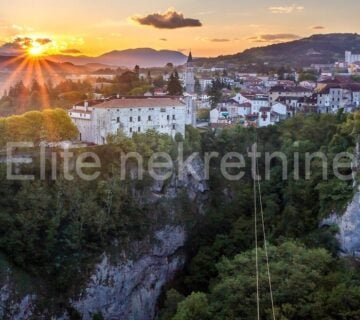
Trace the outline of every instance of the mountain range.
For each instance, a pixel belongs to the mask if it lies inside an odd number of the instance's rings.
[[[49,56],[47,59],[57,62],[69,62],[77,65],[96,64],[104,64],[112,66],[116,66],[132,68],[137,64],[143,67],[163,67],[169,62],[175,65],[181,65],[185,63],[187,58],[183,53],[177,51],[167,50],[159,50],[159,51],[149,48],[139,48],[135,49],[129,49],[120,51],[116,50],[106,53],[96,57],[82,56],[57,55]]]
[[[308,66],[312,64],[329,64],[344,59],[344,51],[349,50],[355,53],[360,53],[360,35],[348,33],[342,34],[337,33],[335,34],[320,34],[289,42],[269,45],[268,46],[251,48],[239,53],[211,58],[195,58],[195,64],[199,66],[204,65],[210,66],[217,65],[245,65],[262,64],[266,63],[273,66],[282,65],[290,65],[296,67]],[[96,57],[63,55],[55,55],[49,56],[43,59],[46,63],[40,63],[40,67],[44,64],[50,65],[51,70],[55,72],[59,70],[63,73],[88,73],[102,68],[113,67],[123,67],[132,68],[136,65],[143,67],[164,67],[169,61],[175,65],[183,65],[186,61],[187,57],[182,52],[167,50],[156,50],[149,48],[137,48],[139,49],[115,50]],[[16,58],[8,56],[0,56],[0,71],[5,68],[12,70],[21,65],[24,58]],[[49,69],[44,65],[44,72]]]

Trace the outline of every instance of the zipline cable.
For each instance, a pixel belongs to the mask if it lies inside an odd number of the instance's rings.
[[[257,202],[256,187],[256,183],[255,179],[256,175],[256,165],[254,169],[253,167],[253,183],[254,203],[254,208],[255,214],[254,223],[255,243],[255,250],[256,270],[256,290],[257,310],[257,320],[260,320],[260,307],[259,286],[259,274],[258,253],[258,241],[257,220]],[[256,156],[255,153],[254,156]]]
[[[259,200],[260,204],[261,219],[263,236],[264,246],[265,255],[267,268],[267,272],[268,278],[271,303],[273,320],[276,320],[274,302],[272,287],[271,275],[270,268],[268,252],[267,242],[265,226],[262,199],[261,186],[260,181],[261,180],[257,179],[258,185]],[[258,159],[257,157],[256,159],[256,169],[257,173],[259,172]]]

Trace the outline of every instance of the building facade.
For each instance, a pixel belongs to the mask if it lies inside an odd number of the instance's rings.
[[[188,108],[186,102],[182,98],[164,97],[120,97],[99,101],[86,101],[82,103],[74,105],[72,109],[68,111],[69,115],[79,130],[79,140],[90,143],[100,144],[101,145],[106,143],[109,134],[114,134],[121,131],[130,137],[136,132],[143,133],[149,130],[155,130],[161,133],[171,135],[173,138],[177,132],[185,136],[185,127],[187,119],[187,112]]]
[[[360,62],[360,54],[354,54],[350,51],[346,51],[345,54],[345,62],[349,64],[355,63],[356,62]]]
[[[297,98],[305,97],[309,97],[313,94],[312,90],[303,87],[297,86],[287,86],[279,85],[271,88],[269,92],[269,102],[270,106],[271,106],[276,103],[279,97],[299,97]]]

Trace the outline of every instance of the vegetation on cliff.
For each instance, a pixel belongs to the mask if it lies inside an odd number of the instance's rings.
[[[336,115],[325,115],[297,116],[278,125],[255,130],[238,127],[224,130],[219,133],[208,132],[203,138],[202,150],[216,150],[222,155],[228,152],[238,152],[246,156],[250,145],[257,141],[258,150],[263,155],[259,160],[259,173],[265,178],[264,153],[280,151],[287,156],[287,179],[282,179],[283,164],[280,158],[271,160],[270,180],[261,181],[265,223],[268,240],[272,245],[269,251],[276,313],[278,319],[357,319],[359,315],[358,301],[360,290],[359,267],[337,257],[339,247],[335,238],[336,228],[330,227],[319,228],[320,221],[333,211],[342,212],[353,195],[353,180],[343,181],[334,176],[333,160],[339,152],[353,152],[358,135],[360,120],[360,113],[346,115],[340,113]],[[188,242],[189,261],[185,271],[179,275],[168,293],[159,314],[160,320],[221,319],[254,319],[256,315],[256,305],[254,237],[254,212],[253,183],[251,175],[251,159],[246,158],[245,176],[239,181],[225,181],[220,172],[219,158],[211,161],[210,176],[211,204],[204,218],[194,231]],[[260,249],[261,307],[261,319],[272,319],[263,253]],[[307,178],[305,174],[305,153],[321,152],[326,155],[328,162],[327,180],[323,180],[323,161],[317,158],[311,161],[311,175]],[[299,152],[299,179],[294,179],[294,152]],[[339,171],[344,175],[351,174],[351,161],[343,159],[344,167]],[[261,228],[259,224],[259,239],[261,239]],[[240,169],[231,169],[233,174]],[[259,246],[264,246],[261,240]]]

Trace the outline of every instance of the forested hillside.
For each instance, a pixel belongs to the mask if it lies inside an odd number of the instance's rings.
[[[250,145],[257,140],[260,153],[282,151],[289,160],[287,181],[282,180],[282,163],[279,159],[272,162],[271,180],[261,182],[266,231],[270,247],[269,252],[276,319],[359,319],[358,300],[360,296],[360,267],[350,260],[338,258],[338,244],[334,237],[337,231],[334,227],[319,228],[320,221],[332,212],[342,212],[353,195],[352,181],[341,181],[332,174],[331,164],[335,154],[345,151],[353,152],[359,126],[360,115],[339,115],[325,115],[297,116],[276,126],[258,129],[256,139],[254,130],[239,127],[225,130],[218,134],[210,132],[203,136],[203,150],[216,150],[223,154],[234,150],[246,155]],[[206,216],[188,241],[188,252],[191,257],[184,272],[180,274],[162,302],[159,318],[163,320],[206,319],[256,319],[256,299],[254,217],[253,185],[250,170],[246,171],[245,177],[239,181],[229,182],[222,178],[219,169],[219,164],[215,159],[212,163],[210,186],[212,202]],[[260,267],[260,277],[261,319],[272,319],[272,314],[264,251],[259,251]],[[312,162],[310,179],[305,179],[304,166],[305,152],[325,152],[330,164],[328,181],[322,179],[322,162],[317,158]],[[294,179],[293,152],[300,152],[300,179]],[[258,228],[259,246],[263,247],[261,224]],[[264,177],[263,157],[259,162],[260,171]],[[350,168],[341,170],[343,174],[349,173]]]
[[[198,65],[210,63],[210,65],[215,63],[222,64],[227,64],[231,63],[236,64],[263,63],[265,62],[271,65],[290,65],[294,67],[310,66],[312,64],[330,64],[336,61],[344,59],[344,53],[348,50],[355,52],[360,52],[360,35],[347,33],[342,34],[320,34],[289,42],[248,49],[241,53],[213,58],[195,60]]]
[[[197,130],[188,128],[184,143],[185,157],[197,150],[202,157],[206,152],[217,151],[220,156],[211,160],[207,196],[201,205],[201,215],[197,212],[195,202],[190,201],[188,195],[192,190],[172,189],[173,198],[162,198],[161,193],[168,181],[156,193],[153,189],[155,183],[147,173],[142,181],[133,180],[137,162],[130,160],[125,181],[119,178],[121,152],[138,152],[144,156],[145,169],[152,152],[167,152],[176,160],[178,150],[176,144],[184,139],[179,134],[175,139],[153,132],[134,135],[132,140],[120,134],[109,137],[110,145],[74,151],[75,157],[83,151],[93,151],[99,155],[102,163],[100,174],[94,181],[84,181],[74,174],[74,180],[66,180],[63,173],[63,161],[57,152],[56,181],[51,178],[51,166],[47,165],[46,179],[41,181],[38,166],[39,159],[35,158],[33,163],[23,166],[22,173],[33,173],[37,178],[33,181],[13,181],[5,179],[6,167],[1,166],[0,203],[0,249],[14,270],[20,270],[17,294],[29,286],[36,294],[36,307],[32,317],[39,320],[39,315],[61,315],[66,309],[72,320],[82,318],[71,302],[92,275],[102,253],[107,252],[115,261],[129,244],[151,236],[152,232],[166,225],[185,227],[188,233],[187,245],[184,249],[188,258],[185,268],[167,288],[159,302],[158,318],[162,320],[213,319],[254,319],[256,311],[256,292],[254,252],[254,200],[250,158],[245,157],[255,140],[262,155],[259,161],[259,171],[264,178],[264,152],[280,151],[287,155],[288,165],[287,179],[282,179],[282,162],[276,158],[272,161],[270,180],[261,181],[265,226],[269,244],[269,253],[276,319],[359,319],[360,278],[359,265],[351,259],[339,258],[335,227],[319,227],[320,221],[334,211],[341,213],[354,194],[353,181],[340,181],[332,172],[332,160],[338,152],[354,152],[360,126],[360,113],[345,115],[300,115],[274,126],[256,129],[237,127],[217,132],[210,131],[200,134]],[[220,170],[220,159],[226,152],[241,152],[246,160],[245,175],[240,181],[225,180]],[[259,249],[261,290],[261,319],[271,319],[271,308],[263,249]],[[323,151],[329,159],[328,181],[322,178],[323,163],[318,159],[312,160],[310,177],[306,180],[304,170],[305,152]],[[299,179],[294,179],[293,152],[299,152]],[[339,169],[343,175],[351,173],[348,160],[344,160],[345,167]],[[259,224],[259,247],[263,246],[261,229]],[[101,308],[97,315],[92,319],[101,319]],[[93,170],[89,168],[84,172],[91,174]]]

